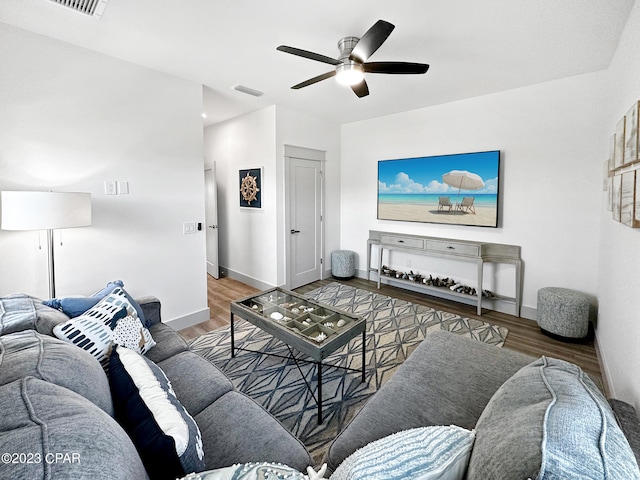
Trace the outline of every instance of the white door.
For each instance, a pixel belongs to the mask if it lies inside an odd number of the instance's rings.
[[[217,189],[215,175],[215,163],[213,168],[205,170],[205,197],[206,235],[206,247],[207,269],[208,274],[217,279],[219,278],[218,249]]]
[[[287,194],[288,220],[289,231],[284,234],[289,235],[288,276],[288,284],[291,289],[322,279],[322,161],[289,157]]]

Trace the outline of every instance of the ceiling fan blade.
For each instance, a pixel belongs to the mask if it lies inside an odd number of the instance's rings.
[[[317,76],[300,83],[291,87],[293,89],[299,89],[313,84],[332,77],[336,75],[336,71],[334,70]]]
[[[395,74],[425,74],[430,66],[426,64],[407,62],[371,62],[362,64],[365,72],[370,73]]]
[[[357,96],[361,98],[365,96],[369,95],[369,91],[368,86],[365,80],[363,78],[362,82],[359,83],[351,86],[352,89]]]
[[[336,59],[327,56],[289,46],[282,45],[277,47],[277,50],[287,53],[299,56],[313,60],[333,65],[340,65],[342,62]]]
[[[381,46],[391,33],[395,27],[394,25],[383,20],[378,20],[361,38],[351,52],[350,59],[364,62]]]

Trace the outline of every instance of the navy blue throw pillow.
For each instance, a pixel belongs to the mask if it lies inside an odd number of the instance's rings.
[[[114,408],[115,418],[129,435],[137,449],[151,479],[174,479],[190,473],[204,470],[204,456],[201,433],[196,423],[178,400],[164,372],[148,358],[118,345],[110,355],[109,378]]]

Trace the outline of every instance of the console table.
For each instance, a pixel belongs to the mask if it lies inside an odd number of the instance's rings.
[[[522,284],[522,261],[520,255],[520,246],[423,236],[370,230],[367,245],[367,279],[370,280],[370,273],[375,271],[378,275],[377,282],[380,289],[382,273],[382,259],[384,250],[403,252],[475,263],[477,268],[477,314],[481,316],[482,302],[483,267],[485,263],[499,263],[515,265],[515,298],[496,295],[495,299],[515,303],[515,315],[520,317]],[[407,280],[403,281],[437,296],[443,292],[443,288],[430,286]],[[378,257],[377,268],[371,266],[371,254],[373,244],[378,246]],[[447,289],[446,296],[473,298],[469,295],[456,292]]]

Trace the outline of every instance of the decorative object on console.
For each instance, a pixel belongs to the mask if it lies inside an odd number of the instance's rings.
[[[55,271],[53,230],[87,226],[91,225],[91,193],[61,192],[9,191],[1,191],[0,195],[1,209],[1,229],[21,231],[26,230],[47,230],[48,263],[49,283],[49,294],[51,298],[55,297]]]
[[[440,223],[473,226],[497,227],[499,215],[500,151],[492,151],[378,161],[378,191],[377,218],[381,220],[395,220],[417,222]]]
[[[452,291],[457,293],[461,293],[472,296],[477,296],[477,291],[475,288],[464,285],[448,277],[443,278],[435,277],[431,275],[427,277],[413,271],[405,272],[395,270],[383,265],[382,270],[382,274],[388,277],[405,280],[428,286],[432,286],[442,288],[447,288]],[[482,291],[482,297],[490,298],[495,296],[491,291],[484,289]]]
[[[250,169],[243,169],[239,171],[239,175],[240,207],[251,208],[261,208],[262,187],[261,178],[261,168],[254,168]]]

